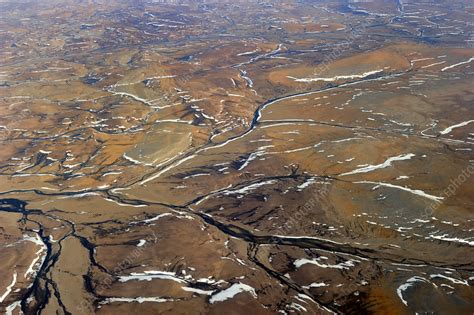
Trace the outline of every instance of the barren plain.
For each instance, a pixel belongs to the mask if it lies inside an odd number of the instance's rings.
[[[444,1],[366,0],[277,0],[273,1],[109,0],[0,1],[0,312],[8,314],[465,314],[474,314],[474,32],[474,2],[467,0]]]

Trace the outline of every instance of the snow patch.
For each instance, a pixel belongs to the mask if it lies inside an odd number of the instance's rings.
[[[235,283],[230,287],[215,294],[211,296],[211,297],[209,301],[212,305],[213,304],[217,302],[221,302],[232,298],[236,295],[243,292],[248,292],[255,298],[257,298],[257,295],[254,289],[250,286],[239,282],[240,283]]]
[[[409,154],[404,154],[388,158],[386,161],[380,164],[376,165],[370,165],[366,167],[359,168],[352,171],[341,174],[341,176],[351,175],[354,174],[361,173],[365,173],[380,169],[386,168],[392,166],[392,162],[399,161],[408,160],[415,156],[416,155],[411,153]]]

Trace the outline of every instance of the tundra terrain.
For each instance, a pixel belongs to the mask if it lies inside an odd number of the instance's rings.
[[[229,1],[71,0],[0,0],[0,313],[13,314],[474,314],[474,296],[474,5],[472,1],[332,0]]]

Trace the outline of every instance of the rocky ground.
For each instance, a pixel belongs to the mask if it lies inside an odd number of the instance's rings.
[[[8,314],[416,314],[472,314],[474,310],[474,179],[474,70],[473,4],[469,1],[342,1],[19,1],[1,0],[0,5],[0,203],[0,312]]]

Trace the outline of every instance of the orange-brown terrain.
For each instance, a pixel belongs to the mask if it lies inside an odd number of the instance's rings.
[[[0,0],[0,313],[14,314],[474,314],[474,301],[474,7],[473,1],[331,0],[232,1],[150,0]]]

